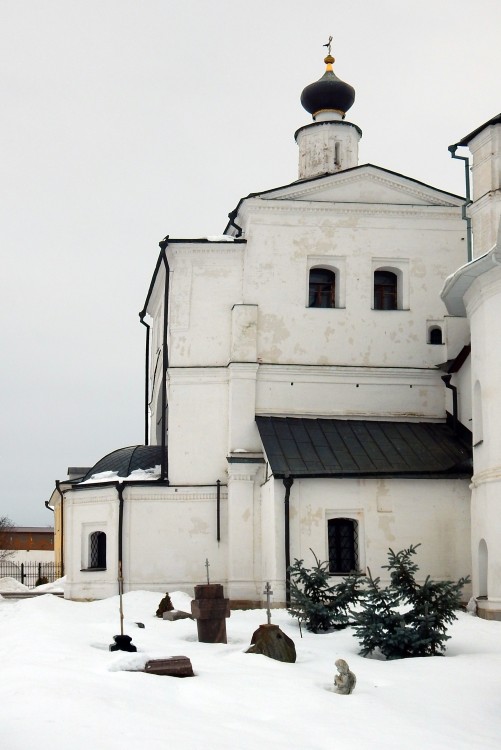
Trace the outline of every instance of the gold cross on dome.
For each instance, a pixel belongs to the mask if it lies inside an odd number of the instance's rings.
[[[328,48],[328,55],[331,55],[331,46],[333,38],[334,37],[330,36],[329,37],[328,43],[323,45],[323,46]]]

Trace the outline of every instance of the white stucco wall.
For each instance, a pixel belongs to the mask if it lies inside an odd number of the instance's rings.
[[[492,339],[492,327],[501,315],[501,268],[496,267],[479,276],[471,285],[464,297],[471,328],[472,344],[471,368],[474,462],[474,475],[472,479],[472,530],[473,590],[475,595],[489,596],[487,607],[501,608],[501,523],[499,511],[499,499],[501,491],[501,432],[499,428],[501,421],[501,384],[499,376],[501,369],[501,352]],[[481,561],[480,545],[482,541],[486,544],[487,560],[485,564]],[[487,571],[487,580],[483,580],[482,567]]]
[[[471,573],[470,537],[470,497],[468,480],[421,479],[394,479],[386,480],[368,479],[319,479],[296,480],[292,488],[290,508],[291,526],[291,557],[313,563],[310,547],[322,561],[328,558],[327,519],[338,517],[354,518],[359,524],[360,566],[365,572],[368,566],[374,577],[379,575],[384,583],[389,580],[388,572],[381,567],[387,563],[387,552],[389,547],[396,551],[421,542],[416,560],[420,568],[419,580],[423,581],[427,574],[436,579],[455,579]],[[465,596],[469,597],[469,590],[465,590]]]
[[[436,366],[448,357],[446,310],[439,296],[442,280],[464,260],[464,229],[459,200],[372,166],[321,180],[276,191],[275,195],[247,199],[239,210],[246,242],[175,242],[167,247],[170,270],[168,325],[169,366],[167,387],[169,476],[172,483],[211,483],[224,472],[227,452],[237,449],[260,450],[259,438],[254,422],[254,414],[268,414],[442,420],[445,415],[445,389]],[[150,371],[152,379],[152,440],[158,442],[159,390],[161,367],[162,273],[150,302],[153,332]],[[336,269],[337,308],[324,309],[308,308],[309,268],[320,266]],[[399,310],[386,311],[373,309],[373,273],[378,268],[393,269],[399,276]],[[429,327],[439,325],[443,329],[444,345],[429,345]]]
[[[124,590],[145,589],[154,591],[181,590],[193,595],[193,586],[206,581],[205,559],[209,559],[211,580],[226,583],[228,564],[228,529],[227,490],[223,483],[221,490],[220,515],[220,542],[217,541],[217,520],[216,487],[168,487],[152,485],[126,486],[123,491],[124,503],[123,526],[123,566]],[[111,485],[107,488],[91,488],[69,491],[65,497],[65,566],[67,577],[65,596],[72,599],[101,598],[118,593],[118,540],[119,502],[116,488]],[[89,535],[95,531],[103,531],[107,538],[107,570],[87,570]]]
[[[470,208],[473,229],[474,241],[473,245],[474,257],[479,257],[490,250],[496,242],[496,237],[501,216],[501,124],[495,124],[485,128],[472,139],[468,145],[472,155],[473,204]]]

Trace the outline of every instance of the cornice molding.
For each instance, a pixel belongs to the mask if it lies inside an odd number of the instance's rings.
[[[172,261],[178,261],[178,259],[187,260],[192,256],[207,255],[234,256],[239,257],[241,253],[245,250],[245,243],[237,243],[225,242],[223,243],[213,243],[197,245],[193,243],[182,245],[169,246],[169,256]]]
[[[501,483],[501,465],[498,466],[490,467],[474,474],[471,480],[470,488],[472,489],[477,488],[485,484],[497,482]]]
[[[423,220],[444,219],[454,220],[458,222],[458,226],[455,230],[460,230],[463,226],[459,224],[462,220],[457,206],[417,206],[390,204],[351,203],[320,201],[312,202],[297,200],[297,201],[281,199],[274,200],[255,198],[247,200],[241,210],[243,221],[248,222],[249,218],[253,213],[288,214],[329,214],[333,217],[348,215],[352,216],[383,217],[395,218],[410,217]]]
[[[391,179],[385,175],[375,172],[373,168],[369,167],[358,172],[337,173],[331,177],[326,177],[325,183],[321,186],[317,183],[310,183],[303,186],[298,186],[281,191],[277,191],[275,195],[263,196],[263,200],[267,201],[280,200],[297,200],[304,196],[316,194],[329,187],[341,187],[355,185],[361,182],[368,182],[394,190],[399,190],[403,195],[410,196],[426,201],[430,199],[430,195],[433,194],[435,203],[432,207],[443,207],[456,208],[461,206],[460,199],[456,204],[437,196],[437,191],[431,187],[427,190],[412,186],[405,180]],[[427,204],[420,208],[430,208]],[[280,192],[284,193],[281,195],[276,194]]]
[[[464,294],[464,301],[468,317],[471,318],[480,307],[487,301],[495,296],[499,296],[499,303],[501,308],[501,267],[498,265],[492,267],[489,271],[477,277]]]
[[[326,365],[322,366],[280,365],[271,365],[261,364],[257,377],[258,383],[269,381],[288,381],[292,377],[299,382],[308,382],[314,380],[326,382],[351,385],[355,382],[376,383],[380,385],[381,381],[389,384],[409,386],[409,380],[413,384],[426,382],[443,386],[441,379],[441,372],[436,369],[396,368],[386,368]]]

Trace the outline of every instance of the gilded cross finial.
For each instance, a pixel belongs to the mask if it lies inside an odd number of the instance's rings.
[[[331,46],[333,37],[329,35],[329,39],[328,43],[323,45],[323,46],[328,48],[328,53],[326,57],[325,56],[324,61],[326,64],[326,71],[330,71],[330,72],[334,71],[332,66],[336,59],[332,56],[331,51]]]

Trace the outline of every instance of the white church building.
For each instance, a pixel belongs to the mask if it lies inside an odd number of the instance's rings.
[[[264,582],[270,581],[276,604],[288,601],[288,565],[296,558],[313,565],[313,554],[329,563],[333,578],[358,570],[387,578],[387,552],[421,542],[417,558],[422,575],[451,580],[470,573],[472,589],[481,615],[501,618],[501,471],[501,353],[493,344],[493,327],[501,317],[501,241],[496,234],[501,214],[501,114],[484,124],[451,149],[468,145],[472,155],[473,202],[378,166],[358,163],[359,126],[344,119],[355,98],[354,89],[335,75],[329,53],[324,76],[304,89],[300,100],[313,119],[294,134],[300,154],[297,181],[240,199],[222,236],[198,239],[164,238],[141,316],[146,336],[145,445],[118,449],[90,468],[75,469],[57,485],[49,504],[55,509],[57,542],[67,578],[65,597],[75,599],[99,598],[117,594],[117,576],[123,575],[124,589],[187,590],[204,581],[208,559],[211,581],[222,583],[234,606],[262,602]]]

